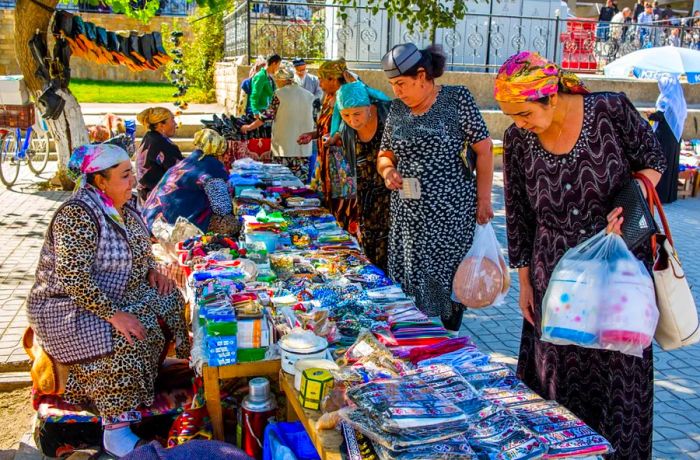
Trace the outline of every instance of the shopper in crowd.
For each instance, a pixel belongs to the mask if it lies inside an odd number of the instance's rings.
[[[662,18],[662,10],[659,6],[659,2],[656,0],[654,0],[652,5],[653,9],[654,21],[660,21]]]
[[[273,54],[267,58],[265,67],[261,69],[253,78],[251,84],[250,106],[251,112],[255,115],[268,108],[270,104],[276,88],[275,85],[274,76],[278,69],[282,60],[279,55]]]
[[[333,181],[330,158],[331,148],[336,146],[331,146],[329,142],[337,91],[345,82],[348,75],[346,61],[342,58],[338,60],[324,62],[319,68],[318,74],[321,87],[324,93],[324,97],[316,125],[316,130],[305,133],[299,136],[297,142],[301,144],[307,144],[313,140],[317,141],[318,152],[314,169],[311,173],[311,186],[320,192],[324,200],[324,204],[334,215],[342,227],[348,230],[351,220],[352,213],[355,208],[354,197],[333,197]]]
[[[45,351],[56,361],[69,367],[63,399],[68,403],[97,408],[104,427],[103,443],[107,451],[118,457],[134,449],[139,439],[130,429],[129,424],[139,420],[138,406],[150,406],[154,400],[154,384],[162,357],[167,349],[164,328],[175,335],[177,357],[184,359],[189,358],[190,346],[184,315],[184,300],[172,281],[157,272],[147,231],[136,209],[129,204],[135,182],[128,153],[117,146],[105,144],[81,146],[72,154],[68,167],[77,185],[73,196],[57,210],[49,227],[38,265],[35,283],[30,293],[27,307],[29,322]]]
[[[184,217],[203,232],[234,234],[240,232],[240,225],[233,213],[231,197],[228,186],[228,171],[222,160],[227,144],[223,137],[211,129],[204,129],[197,132],[194,139],[195,149],[186,159],[176,165],[168,171],[143,206],[142,215],[150,230],[158,219],[173,226],[179,217]]]
[[[304,59],[296,58],[292,61],[295,71],[295,82],[301,87],[313,94],[315,99],[322,99],[323,94],[318,77],[309,73],[307,69],[307,64]]]
[[[356,197],[357,207],[354,216],[358,224],[358,237],[365,253],[371,262],[383,270],[387,268],[389,225],[390,192],[385,186],[384,181],[377,171],[377,158],[390,105],[390,99],[377,90],[369,91],[366,85],[358,80],[341,86],[337,94],[337,102],[344,125],[340,128],[343,148],[350,170],[355,173],[357,192]]]
[[[643,12],[645,8],[644,5],[644,0],[637,0],[637,2],[635,5],[633,16],[633,21],[637,23],[639,15]]]
[[[542,301],[554,268],[566,251],[605,229],[619,233],[622,210],[610,208],[614,198],[632,178],[632,172],[640,172],[656,184],[667,167],[662,150],[650,127],[623,93],[589,93],[576,75],[565,72],[536,53],[526,51],[510,57],[498,71],[494,95],[504,113],[515,121],[504,134],[504,181],[509,262],[518,271],[520,283],[520,308],[524,317],[517,375],[544,398],[557,400],[611,442],[615,452],[610,459],[649,459],[652,453],[653,386],[652,347],[645,349],[641,358],[613,351],[556,345],[540,340],[542,321]],[[648,265],[652,261],[648,243],[636,253]]]
[[[378,157],[377,168],[387,187],[392,190],[390,214],[391,223],[388,264],[389,275],[410,295],[414,297],[419,308],[429,316],[440,316],[446,328],[455,331],[459,330],[463,314],[463,305],[451,301],[452,282],[458,265],[471,246],[476,223],[485,224],[493,217],[491,198],[493,171],[492,142],[485,123],[469,90],[465,87],[440,85],[436,81],[443,73],[446,59],[440,48],[433,46],[420,51],[413,43],[396,45],[382,58],[382,67],[398,99],[393,101],[386,123]],[[469,146],[477,154],[475,167],[463,154]]]
[[[612,39],[619,41],[623,39],[626,32],[626,28],[624,25],[627,20],[630,16],[631,12],[630,8],[623,8],[623,10],[615,14],[611,20],[611,26],[610,24],[611,31],[610,31]]]
[[[662,203],[671,203],[677,199],[677,187],[679,170],[680,150],[680,144],[687,115],[687,106],[684,96],[682,87],[676,76],[661,76],[658,83],[660,94],[656,102],[656,111],[648,113],[648,119],[654,122],[654,131],[662,147],[668,166],[656,188]]]
[[[162,178],[166,171],[183,158],[182,154],[178,146],[169,139],[177,132],[177,124],[173,113],[168,109],[161,107],[147,108],[137,115],[137,121],[148,129],[136,153],[137,188],[139,200],[141,204],[146,200],[149,194]]]
[[[252,112],[250,104],[250,98],[252,91],[252,78],[265,66],[266,62],[264,58],[258,56],[258,58],[251,68],[249,75],[241,84],[241,91],[237,106],[237,112],[239,116],[248,115],[252,115]]]
[[[643,47],[649,43],[652,39],[652,28],[646,25],[652,24],[654,20],[652,5],[647,2],[644,10],[638,17],[638,21],[639,36],[640,42]]]
[[[255,129],[263,125],[267,121],[273,121],[271,145],[272,154],[276,161],[289,167],[296,176],[304,183],[308,183],[309,177],[309,158],[312,152],[311,145],[296,142],[299,135],[311,131],[314,127],[313,110],[314,95],[296,83],[294,68],[288,63],[283,63],[275,75],[277,88],[269,108],[259,114],[255,121],[241,128],[244,133]]]
[[[668,46],[681,47],[680,29],[678,28],[674,28],[670,30],[670,33],[666,40]]]
[[[606,0],[606,6],[602,7],[599,14],[596,36],[599,41],[607,41],[609,38],[609,23],[617,12],[612,0]]]

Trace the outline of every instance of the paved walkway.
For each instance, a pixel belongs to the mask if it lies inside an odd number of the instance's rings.
[[[70,195],[66,192],[43,192],[38,190],[35,179],[26,170],[13,190],[0,189],[0,324],[0,366],[27,362],[19,341],[26,324],[24,302],[33,282],[33,275],[46,228],[57,207]],[[656,371],[655,434],[655,459],[669,459],[700,458],[700,351],[700,345],[672,352],[657,352],[655,356]],[[517,303],[518,295],[517,276],[513,276],[514,284],[504,305],[479,311],[470,311],[466,314],[463,328],[466,334],[471,335],[482,349],[491,353],[498,359],[512,364],[516,363],[522,321]],[[694,258],[700,231],[700,198],[679,201],[665,208],[674,232],[674,237],[691,283],[695,288],[696,300],[700,301],[700,258]],[[494,196],[496,213],[495,226],[500,240],[505,242],[505,230],[501,175],[497,173]],[[49,177],[52,170],[48,169],[44,176]]]

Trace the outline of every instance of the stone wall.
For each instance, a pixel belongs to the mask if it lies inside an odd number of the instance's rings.
[[[72,77],[84,79],[118,81],[167,82],[162,70],[136,72],[132,72],[123,66],[99,65],[85,59],[74,56],[71,60]],[[132,30],[142,32],[160,31],[162,24],[166,23],[172,25],[174,21],[185,34],[184,41],[192,36],[186,18],[160,17],[155,17],[148,24],[144,24],[139,21],[115,14],[80,13],[84,20],[92,22],[110,31]],[[14,46],[14,9],[0,9],[0,75],[7,74],[19,74],[19,67],[16,61]]]
[[[462,72],[447,72],[439,79],[439,83],[449,85],[463,85],[469,88],[482,112],[489,129],[498,140],[502,134],[513,121],[501,113],[493,97],[494,74]],[[625,92],[637,108],[653,108],[659,93],[656,81],[634,80],[614,80],[592,75],[583,75],[583,79],[591,91],[597,92],[602,91]],[[240,90],[240,84],[248,75],[250,67],[232,62],[219,62],[216,67],[216,84],[217,102],[225,106],[228,113],[234,113]],[[683,84],[686,101],[690,107],[683,135],[688,138],[700,138],[700,85]],[[393,92],[382,70],[372,69],[356,69],[355,71],[365,83],[384,92],[393,97]],[[315,73],[315,69],[310,68],[310,73]]]

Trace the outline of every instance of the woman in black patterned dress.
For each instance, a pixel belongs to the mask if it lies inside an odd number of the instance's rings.
[[[492,143],[484,121],[469,91],[465,87],[437,85],[435,79],[442,75],[446,57],[434,47],[419,51],[413,44],[402,44],[393,48],[382,60],[382,66],[398,99],[393,101],[386,124],[377,163],[378,172],[392,191],[390,212],[391,224],[389,243],[389,276],[399,282],[407,293],[415,298],[417,306],[429,316],[440,316],[446,328],[453,331],[460,330],[464,306],[450,300],[453,278],[459,263],[471,246],[476,221],[486,223],[492,218],[491,193],[493,173]],[[475,178],[462,156],[466,146],[471,146],[477,155]],[[411,198],[402,198],[400,194],[404,182],[418,185],[420,191]]]
[[[610,203],[635,172],[641,172],[654,183],[658,182],[666,166],[660,146],[651,129],[624,94],[612,93],[589,94],[577,77],[564,73],[554,64],[533,53],[524,52],[509,58],[498,73],[495,96],[503,112],[511,116],[515,123],[504,134],[504,175],[509,257],[511,267],[518,269],[520,282],[520,305],[524,318],[517,375],[544,398],[557,400],[609,440],[615,449],[612,459],[648,459],[652,452],[653,383],[652,348],[648,347],[641,358],[611,351],[556,345],[541,341],[541,303],[554,267],[566,251],[608,227],[608,231],[620,232],[621,208],[612,209]],[[649,247],[640,249],[637,256],[649,263]]]

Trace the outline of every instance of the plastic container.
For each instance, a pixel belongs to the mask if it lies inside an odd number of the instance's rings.
[[[245,238],[246,244],[253,244],[259,242],[264,243],[268,253],[271,253],[275,251],[279,240],[279,235],[274,232],[259,231],[261,232],[255,232],[247,233]]]

